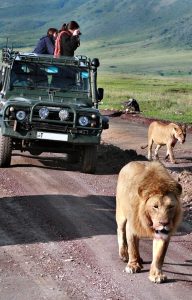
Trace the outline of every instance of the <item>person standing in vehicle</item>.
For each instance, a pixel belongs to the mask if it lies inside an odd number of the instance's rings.
[[[57,39],[56,39],[54,55],[57,57],[60,56],[74,56],[74,53],[76,49],[80,46],[80,37],[81,33],[79,28],[79,24],[78,23],[74,21],[70,21],[65,27],[63,24],[61,32],[58,35]]]
[[[49,28],[47,32],[47,35],[42,37],[38,42],[36,47],[33,52],[33,53],[40,54],[48,54],[52,55],[54,54],[55,44],[55,40],[57,36],[58,32],[59,31],[55,28]]]

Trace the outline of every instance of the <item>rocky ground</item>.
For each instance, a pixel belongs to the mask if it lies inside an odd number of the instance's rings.
[[[96,174],[84,174],[79,171],[79,164],[72,164],[64,155],[47,153],[37,156],[31,155],[27,152],[13,154],[10,168],[0,168],[0,209],[1,213],[0,224],[0,300],[86,300],[120,300],[131,299],[140,300],[167,299],[172,300],[191,299],[191,265],[192,236],[191,229],[192,221],[191,217],[192,193],[191,181],[192,177],[192,138],[189,132],[185,145],[176,145],[175,154],[179,164],[173,165],[163,161],[172,174],[183,185],[183,195],[182,200],[184,211],[184,221],[176,234],[172,237],[164,264],[164,271],[169,280],[163,285],[152,284],[148,278],[148,274],[152,257],[152,242],[147,239],[141,240],[140,247],[141,255],[144,261],[144,268],[140,274],[128,274],[124,271],[126,264],[119,259],[116,233],[115,208],[115,198],[117,178],[121,168],[130,161],[137,160],[141,161],[146,160],[146,149],[141,151],[141,145],[146,142],[147,124],[142,124],[138,120],[132,121],[119,117],[110,117],[110,128],[102,133],[102,144],[99,150]]]

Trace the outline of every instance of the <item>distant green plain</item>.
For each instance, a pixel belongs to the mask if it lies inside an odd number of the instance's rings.
[[[170,49],[154,49],[146,44],[138,43],[133,44],[115,45],[110,45],[97,48],[97,44],[93,47],[87,49],[91,57],[99,56],[101,65],[98,71],[98,86],[104,88],[105,92],[104,100],[100,105],[100,109],[111,109],[120,110],[124,109],[124,103],[130,98],[135,98],[138,102],[141,110],[141,114],[147,117],[150,117],[178,122],[192,123],[192,50],[179,50],[174,48]]]
[[[128,101],[129,98],[134,98],[138,101],[142,115],[146,117],[151,117],[159,119],[185,123],[192,123],[192,79],[182,78],[163,78],[143,76],[127,75],[120,75],[115,73],[113,74],[102,74],[98,80],[98,86],[104,88],[105,92],[104,100],[100,105],[100,109],[125,110],[124,102]]]

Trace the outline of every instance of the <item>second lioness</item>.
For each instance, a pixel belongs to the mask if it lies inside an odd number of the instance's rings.
[[[186,134],[186,125],[178,125],[174,123],[165,124],[161,122],[157,121],[155,121],[150,124],[148,131],[148,145],[144,146],[140,147],[143,149],[147,147],[148,146],[148,159],[152,161],[152,151],[153,143],[157,145],[155,149],[155,159],[158,159],[158,152],[161,147],[165,145],[167,146],[167,153],[165,158],[170,158],[171,163],[176,163],[176,161],[173,153],[173,149],[178,140],[181,144],[185,142]]]

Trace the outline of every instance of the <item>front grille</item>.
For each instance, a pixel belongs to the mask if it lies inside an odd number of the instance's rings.
[[[37,130],[41,130],[58,132],[62,132],[64,133],[68,131],[66,130],[70,128],[73,126],[65,125],[53,124],[49,123],[37,122],[33,122],[31,126],[33,128],[31,129]]]
[[[11,127],[15,131],[22,132],[24,133],[31,130],[51,132],[70,133],[70,134],[77,133],[81,135],[98,135],[101,131],[100,116],[98,115],[92,117],[93,113],[79,109],[80,110],[75,110],[69,105],[64,105],[60,104],[60,105],[55,104],[54,103],[52,107],[51,104],[43,103],[42,104],[38,103],[39,104],[33,106],[31,110],[28,108],[16,107],[13,112],[7,111],[10,115],[4,119],[5,123],[7,127]],[[19,110],[25,110],[28,116],[22,121],[16,121],[16,112]],[[45,119],[41,119],[39,115],[39,110],[43,107],[47,107],[49,110],[49,116]],[[67,120],[63,121],[59,119],[59,112],[63,109],[68,110],[69,114]],[[78,120],[80,116],[87,116],[89,120],[88,124],[85,126],[80,126]]]

